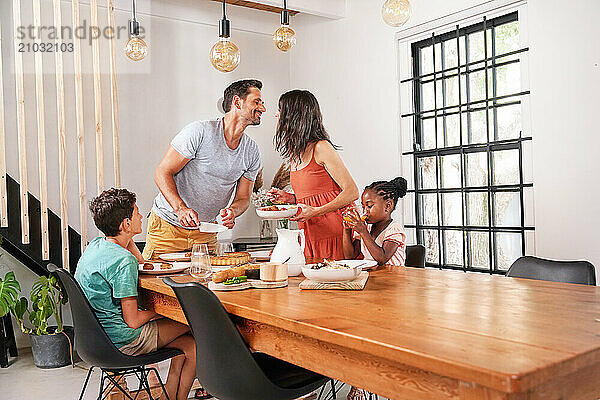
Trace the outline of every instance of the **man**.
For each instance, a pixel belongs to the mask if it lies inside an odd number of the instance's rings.
[[[142,217],[136,204],[136,195],[124,189],[111,189],[103,192],[89,204],[96,227],[107,236],[94,238],[86,248],[79,261],[75,276],[109,338],[121,352],[130,355],[144,354],[163,347],[178,348],[185,354],[172,358],[165,388],[170,399],[182,400],[187,398],[196,374],[196,357],[195,342],[187,326],[168,319],[156,319],[160,316],[152,311],[143,311],[138,309],[138,267],[141,256],[134,243],[133,236],[142,232]]]
[[[220,215],[225,226],[232,229],[236,220],[248,207],[254,181],[261,167],[261,157],[258,145],[244,132],[247,126],[260,124],[262,113],[266,111],[261,95],[262,83],[257,80],[243,80],[232,83],[224,92],[223,107],[226,113],[222,119],[193,122],[182,129],[171,142],[166,154],[155,171],[155,181],[160,191],[154,202],[149,219],[145,247],[143,253],[144,259],[155,259],[159,254],[190,250],[194,243],[207,243],[212,246],[216,243],[216,234],[200,233],[197,228],[199,222],[213,222]],[[228,205],[235,191],[233,201]]]

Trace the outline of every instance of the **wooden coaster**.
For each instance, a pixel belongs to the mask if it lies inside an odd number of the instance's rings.
[[[288,279],[281,281],[271,282],[259,280],[249,280],[246,282],[230,285],[225,285],[221,283],[209,282],[208,289],[216,291],[231,291],[242,290],[251,288],[264,289],[280,288],[288,285]]]
[[[366,285],[367,280],[369,275],[367,271],[362,271],[357,278],[351,281],[342,282],[334,283],[325,283],[317,282],[306,279],[300,283],[299,287],[300,289],[317,290],[362,290]]]

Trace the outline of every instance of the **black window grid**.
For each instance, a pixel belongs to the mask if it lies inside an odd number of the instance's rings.
[[[414,112],[401,117],[412,117],[414,122],[413,139],[413,151],[402,153],[414,157],[414,175],[415,189],[408,191],[414,193],[416,217],[414,225],[405,226],[416,229],[417,239],[420,243],[425,243],[425,230],[431,230],[437,232],[438,264],[432,263],[427,265],[443,268],[482,271],[473,266],[470,232],[485,232],[488,237],[488,273],[506,273],[498,268],[498,251],[496,239],[497,233],[519,233],[521,241],[521,254],[525,254],[526,240],[525,231],[533,231],[535,227],[525,226],[525,210],[524,189],[534,185],[524,182],[523,161],[523,143],[532,139],[519,133],[518,138],[503,140],[498,139],[498,122],[497,113],[499,108],[522,103],[520,97],[528,95],[530,91],[523,91],[506,95],[497,95],[497,67],[519,62],[519,58],[503,61],[501,59],[527,52],[527,48],[496,55],[495,30],[497,26],[519,20],[517,11],[503,16],[462,28],[457,25],[455,30],[441,35],[432,34],[431,38],[412,44],[413,77],[400,82],[413,84]],[[518,153],[519,184],[502,185],[494,183],[494,152],[515,149]],[[520,226],[497,226],[495,219],[495,195],[502,192],[517,193],[519,198]],[[466,154],[485,152],[487,156],[487,185],[466,187]],[[469,203],[466,199],[467,193],[487,192],[487,226],[470,225],[467,220]],[[460,188],[444,188],[442,169],[442,156],[460,155]],[[444,225],[444,211],[443,196],[447,193],[461,193],[461,225]],[[462,232],[462,265],[448,263],[445,236],[449,231]],[[435,189],[422,189],[419,161],[427,157],[435,157]],[[420,202],[420,194],[436,194],[437,225],[425,225]],[[486,130],[486,143],[472,143],[472,129],[471,112],[485,110]],[[470,100],[470,73],[485,71],[485,99],[474,101]],[[468,34],[483,31],[484,59],[469,62],[469,45]],[[448,146],[446,117],[458,113],[459,135],[459,146]],[[435,148],[423,150],[422,121],[434,117]],[[458,76],[458,105],[446,105],[446,83],[448,78]],[[444,48],[446,41],[456,39],[457,64],[454,68],[445,66]],[[433,95],[434,109],[422,110],[421,85],[433,82]],[[433,72],[422,74],[420,51],[430,45],[432,49]],[[441,56],[441,71],[436,71],[436,44],[440,44]],[[442,118],[443,146],[438,143],[438,118]],[[466,102],[463,100],[462,86],[460,78],[465,75]],[[465,62],[461,65],[461,39],[464,39]],[[438,84],[442,93],[442,105],[438,107]],[[491,56],[488,52],[488,29],[491,33]],[[466,130],[463,124],[462,113],[466,113]],[[467,145],[463,139],[463,133],[467,134]],[[490,124],[490,110],[493,116],[493,124]],[[490,73],[492,86],[490,95]]]

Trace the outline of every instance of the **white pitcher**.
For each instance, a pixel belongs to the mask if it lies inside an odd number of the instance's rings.
[[[283,262],[287,260],[286,264],[288,264],[288,274],[291,276],[296,276],[300,274],[302,266],[304,266],[306,261],[304,256],[305,242],[305,235],[303,229],[298,230],[294,230],[277,228],[276,231],[278,236],[278,240],[270,258],[270,262]]]

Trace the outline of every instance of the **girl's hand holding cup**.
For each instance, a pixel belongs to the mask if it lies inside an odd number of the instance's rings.
[[[368,233],[367,226],[363,218],[365,216],[361,216],[355,208],[348,208],[343,215],[344,225],[349,228],[353,229],[355,231],[360,234],[364,233]]]

